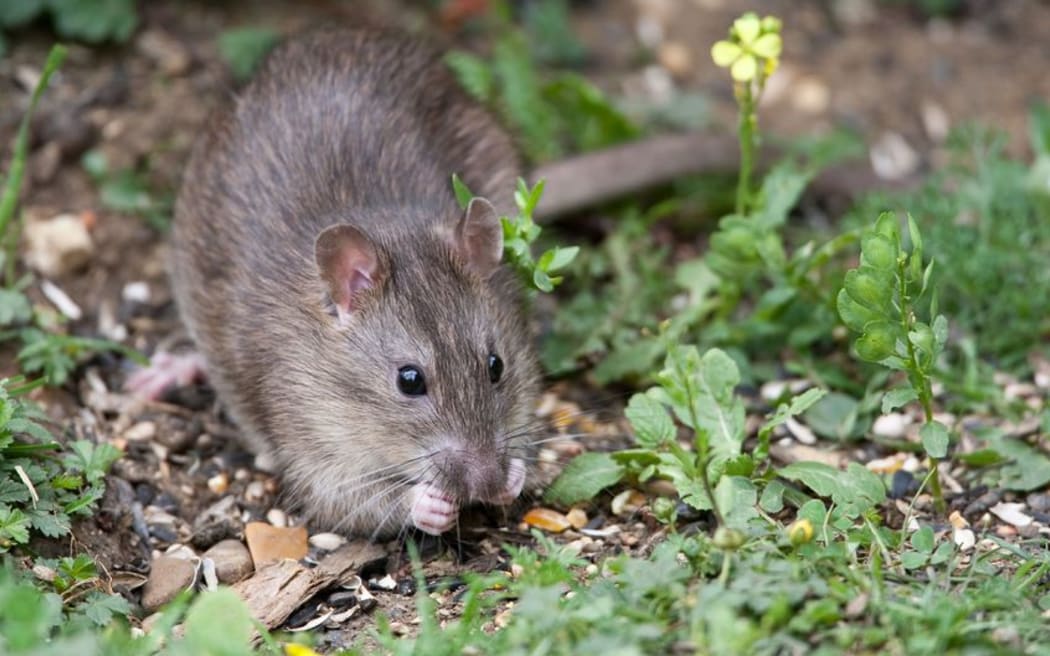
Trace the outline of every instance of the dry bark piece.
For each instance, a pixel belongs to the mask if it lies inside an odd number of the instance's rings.
[[[308,555],[308,535],[305,527],[278,527],[262,522],[250,522],[245,527],[245,537],[254,562],[257,567],[269,562],[286,559],[298,560]]]
[[[244,599],[254,617],[270,629],[281,626],[294,611],[318,592],[331,585],[344,583],[352,579],[360,569],[387,556],[381,546],[362,541],[357,541],[345,545],[325,558],[316,568],[311,569],[293,560],[282,560],[259,567],[253,576],[234,585],[233,589]]]
[[[29,265],[47,277],[60,277],[85,265],[94,255],[94,246],[89,233],[80,217],[72,214],[63,214],[49,220],[28,222],[24,229],[24,236],[27,246],[25,258]]]

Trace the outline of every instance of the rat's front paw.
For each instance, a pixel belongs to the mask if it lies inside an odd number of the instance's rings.
[[[432,483],[427,482],[417,484],[410,490],[410,517],[414,526],[427,533],[434,535],[440,535],[454,526],[458,518],[458,507],[452,495]]]
[[[503,490],[500,494],[493,502],[499,505],[508,505],[514,501],[520,494],[524,486],[526,475],[525,464],[523,460],[518,458],[510,459],[508,466],[507,479]]]

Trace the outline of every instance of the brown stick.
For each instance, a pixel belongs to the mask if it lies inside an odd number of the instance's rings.
[[[545,191],[535,213],[539,221],[550,221],[595,205],[617,199],[667,183],[678,177],[707,173],[731,173],[737,169],[739,158],[736,141],[729,136],[695,132],[681,134],[657,136],[541,165],[535,169],[530,177],[531,184],[542,178],[546,180]],[[822,171],[810,188],[818,194],[855,197],[861,193],[878,189],[907,189],[918,181],[913,176],[891,181],[878,178],[867,161],[857,160],[843,163]],[[768,147],[759,161],[763,167],[768,167],[780,154]]]

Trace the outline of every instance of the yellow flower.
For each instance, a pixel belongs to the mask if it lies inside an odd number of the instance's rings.
[[[284,649],[286,656],[322,656],[310,648],[306,646],[298,644],[285,644]]]
[[[737,19],[730,31],[730,38],[715,43],[711,51],[712,58],[719,67],[728,67],[734,80],[743,83],[752,82],[758,73],[760,62],[765,77],[776,69],[782,48],[782,41],[779,33],[781,25],[779,20],[774,17],[766,17],[760,20],[754,13],[748,13]]]
[[[793,545],[798,546],[807,543],[813,538],[814,530],[811,522],[807,519],[799,519],[788,526],[787,533],[789,540]]]

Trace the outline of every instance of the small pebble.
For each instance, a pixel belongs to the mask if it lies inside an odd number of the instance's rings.
[[[207,482],[208,488],[214,493],[219,495],[223,494],[228,490],[229,482],[229,476],[224,472],[220,472],[220,473],[209,478]]]
[[[588,522],[588,518],[586,512],[579,508],[573,508],[566,514],[566,518],[572,527],[578,529],[584,528]]]
[[[376,589],[386,591],[394,591],[397,587],[397,583],[393,577],[388,574],[379,580],[369,580],[369,587],[372,589]]]
[[[674,76],[681,79],[687,77],[692,71],[692,54],[688,46],[682,43],[674,41],[668,41],[659,46],[658,57],[661,64]]]
[[[617,495],[613,499],[611,503],[611,510],[616,516],[621,516],[635,512],[641,508],[646,502],[646,496],[637,491],[632,489],[627,489]]]
[[[121,294],[122,300],[131,303],[148,304],[151,296],[148,283],[141,281],[134,281],[126,284],[123,288]]]
[[[399,580],[397,586],[397,593],[403,596],[412,596],[416,594],[417,588],[415,580],[411,577],[406,577]]]
[[[287,516],[281,509],[273,508],[266,513],[266,518],[269,523],[276,527],[283,528],[288,526]]]
[[[141,602],[144,609],[151,612],[157,609],[174,598],[177,594],[191,586],[194,582],[196,571],[195,564],[186,559],[168,556],[162,556],[153,560],[149,576],[143,590]]]
[[[24,227],[24,239],[26,243],[25,261],[31,267],[48,277],[56,278],[61,277],[85,266],[94,255],[94,246],[87,228],[79,216],[71,214],[63,214],[48,220],[27,222]]]
[[[156,435],[157,429],[156,424],[151,421],[141,421],[131,426],[120,435],[125,439],[132,442],[149,441]]]
[[[899,439],[904,437],[908,427],[912,422],[911,416],[900,413],[889,413],[875,418],[872,428],[872,432],[877,435],[895,439]]]
[[[877,176],[887,180],[897,180],[908,176],[916,171],[920,163],[920,156],[901,134],[894,132],[885,132],[870,149],[870,158],[872,166]]]
[[[247,501],[256,502],[260,501],[266,496],[264,485],[261,481],[256,480],[251,482],[246,486],[244,496]]]
[[[355,592],[351,591],[340,590],[333,593],[327,599],[329,605],[338,610],[342,610],[358,604],[358,596]]]
[[[204,558],[209,559],[214,563],[215,571],[219,581],[226,584],[232,584],[249,577],[254,570],[252,558],[247,548],[239,540],[227,539],[217,543],[204,553]]]
[[[320,533],[310,536],[309,543],[316,548],[326,551],[333,551],[337,549],[345,543],[346,539],[339,535],[332,533]]]

